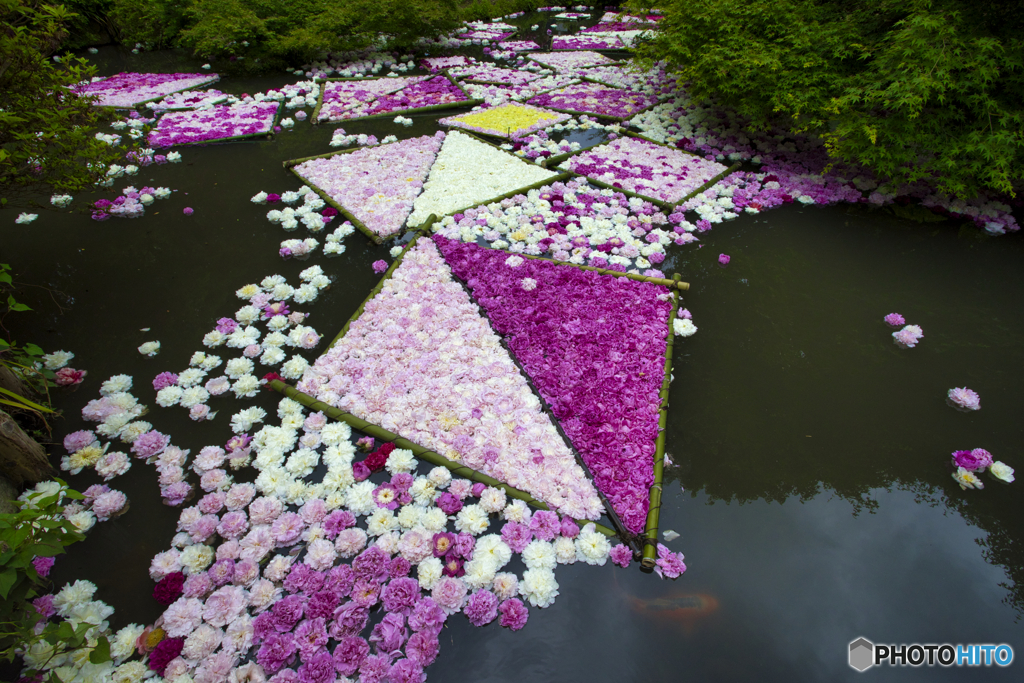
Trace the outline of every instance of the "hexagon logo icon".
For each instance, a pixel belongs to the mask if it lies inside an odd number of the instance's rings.
[[[873,653],[874,645],[862,636],[849,644],[849,665],[861,673],[873,665]]]

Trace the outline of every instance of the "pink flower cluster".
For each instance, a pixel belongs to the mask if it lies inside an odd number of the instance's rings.
[[[72,87],[75,92],[81,95],[93,95],[99,97],[94,105],[128,109],[147,101],[162,97],[178,91],[186,90],[217,81],[220,77],[216,74],[197,74],[175,73],[163,74],[122,72],[115,75],[93,82]]]
[[[444,132],[439,132],[433,136],[425,136],[307,161],[294,167],[295,171],[311,184],[319,188],[348,210],[368,228],[376,234],[386,237],[399,232],[412,209],[414,200],[419,193],[444,139]]]
[[[529,58],[547,67],[562,71],[567,71],[583,67],[610,64],[615,61],[596,52],[588,51],[577,51],[573,52],[538,52],[529,54]]]
[[[452,277],[432,242],[424,239],[408,252],[383,289],[366,306],[347,334],[309,369],[298,386],[300,390],[525,491],[577,519],[597,519],[601,506],[595,490],[564,444],[515,365],[462,287]]]
[[[410,85],[426,80],[426,76],[369,79],[364,79],[353,81],[329,81],[324,84],[322,105],[317,116],[318,121],[336,121],[348,118],[343,113],[360,104],[366,104],[381,96],[392,93]]]
[[[149,143],[155,147],[166,147],[182,144],[221,141],[243,136],[267,133],[271,131],[279,106],[277,102],[239,103],[229,106],[218,106],[203,110],[172,112],[166,113],[158,120],[156,128],[149,133]]]
[[[540,50],[542,46],[531,40],[522,40],[520,41],[510,41],[500,42],[498,47],[502,50],[508,51],[521,52],[527,51]]]
[[[429,57],[420,60],[420,65],[425,69],[431,72],[435,72],[454,67],[466,66],[477,62],[476,58],[460,55],[444,57]]]
[[[658,102],[656,97],[637,92],[605,86],[597,83],[585,82],[539,95],[529,100],[530,104],[549,107],[553,109],[590,114],[615,119],[626,119]]]
[[[598,488],[606,495],[629,531],[640,533],[646,519],[649,489],[653,481],[653,463],[670,307],[665,287],[597,273],[538,259],[527,259],[514,266],[507,263],[507,253],[433,236],[454,274],[465,282],[541,394],[593,474]],[[521,285],[525,277],[534,281],[532,288]]]
[[[369,103],[354,106],[349,110],[341,114],[341,118],[350,119],[376,115],[396,113],[441,105],[450,105],[469,101],[465,93],[443,73],[425,80],[421,80],[392,93],[381,96]]]
[[[611,50],[624,49],[624,45],[617,37],[595,36],[590,36],[583,34],[578,35],[572,35],[560,36],[553,39],[551,49],[554,50],[597,50],[606,49]]]
[[[638,138],[625,136],[573,156],[559,166],[587,177],[647,197],[675,204],[727,168],[721,164]]]
[[[471,65],[463,67],[457,67],[450,70],[451,74],[461,80],[465,80],[470,82],[509,85],[521,85],[541,78],[541,76],[535,73],[486,65]]]

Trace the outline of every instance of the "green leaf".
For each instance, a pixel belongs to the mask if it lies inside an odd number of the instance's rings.
[[[11,567],[0,573],[0,597],[6,600],[11,590],[18,581],[18,572]]]
[[[90,654],[89,661],[93,664],[99,664],[107,662],[111,660],[110,651],[110,645],[108,640],[105,636],[101,636],[98,640],[96,645]]]
[[[18,303],[14,303],[9,306],[11,311],[29,311],[34,310],[28,306],[24,304]]]
[[[45,353],[43,349],[38,346],[30,343],[25,345],[22,349],[27,355],[34,356],[41,356]]]

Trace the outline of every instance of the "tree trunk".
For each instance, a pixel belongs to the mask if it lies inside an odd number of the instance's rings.
[[[16,486],[20,487],[26,482],[34,483],[54,477],[54,471],[42,446],[23,431],[19,425],[5,412],[0,409],[0,472]]]
[[[18,489],[4,476],[0,474],[0,514],[12,514],[16,512],[18,508],[14,505],[12,501],[16,500],[19,494]]]
[[[0,363],[0,387],[7,390],[30,399],[35,399],[35,393],[16,375],[6,366]]]

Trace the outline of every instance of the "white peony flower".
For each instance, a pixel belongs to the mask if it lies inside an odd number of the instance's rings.
[[[159,353],[160,347],[160,341],[151,341],[144,343],[138,347],[138,351],[143,355],[149,357],[153,357]]]

